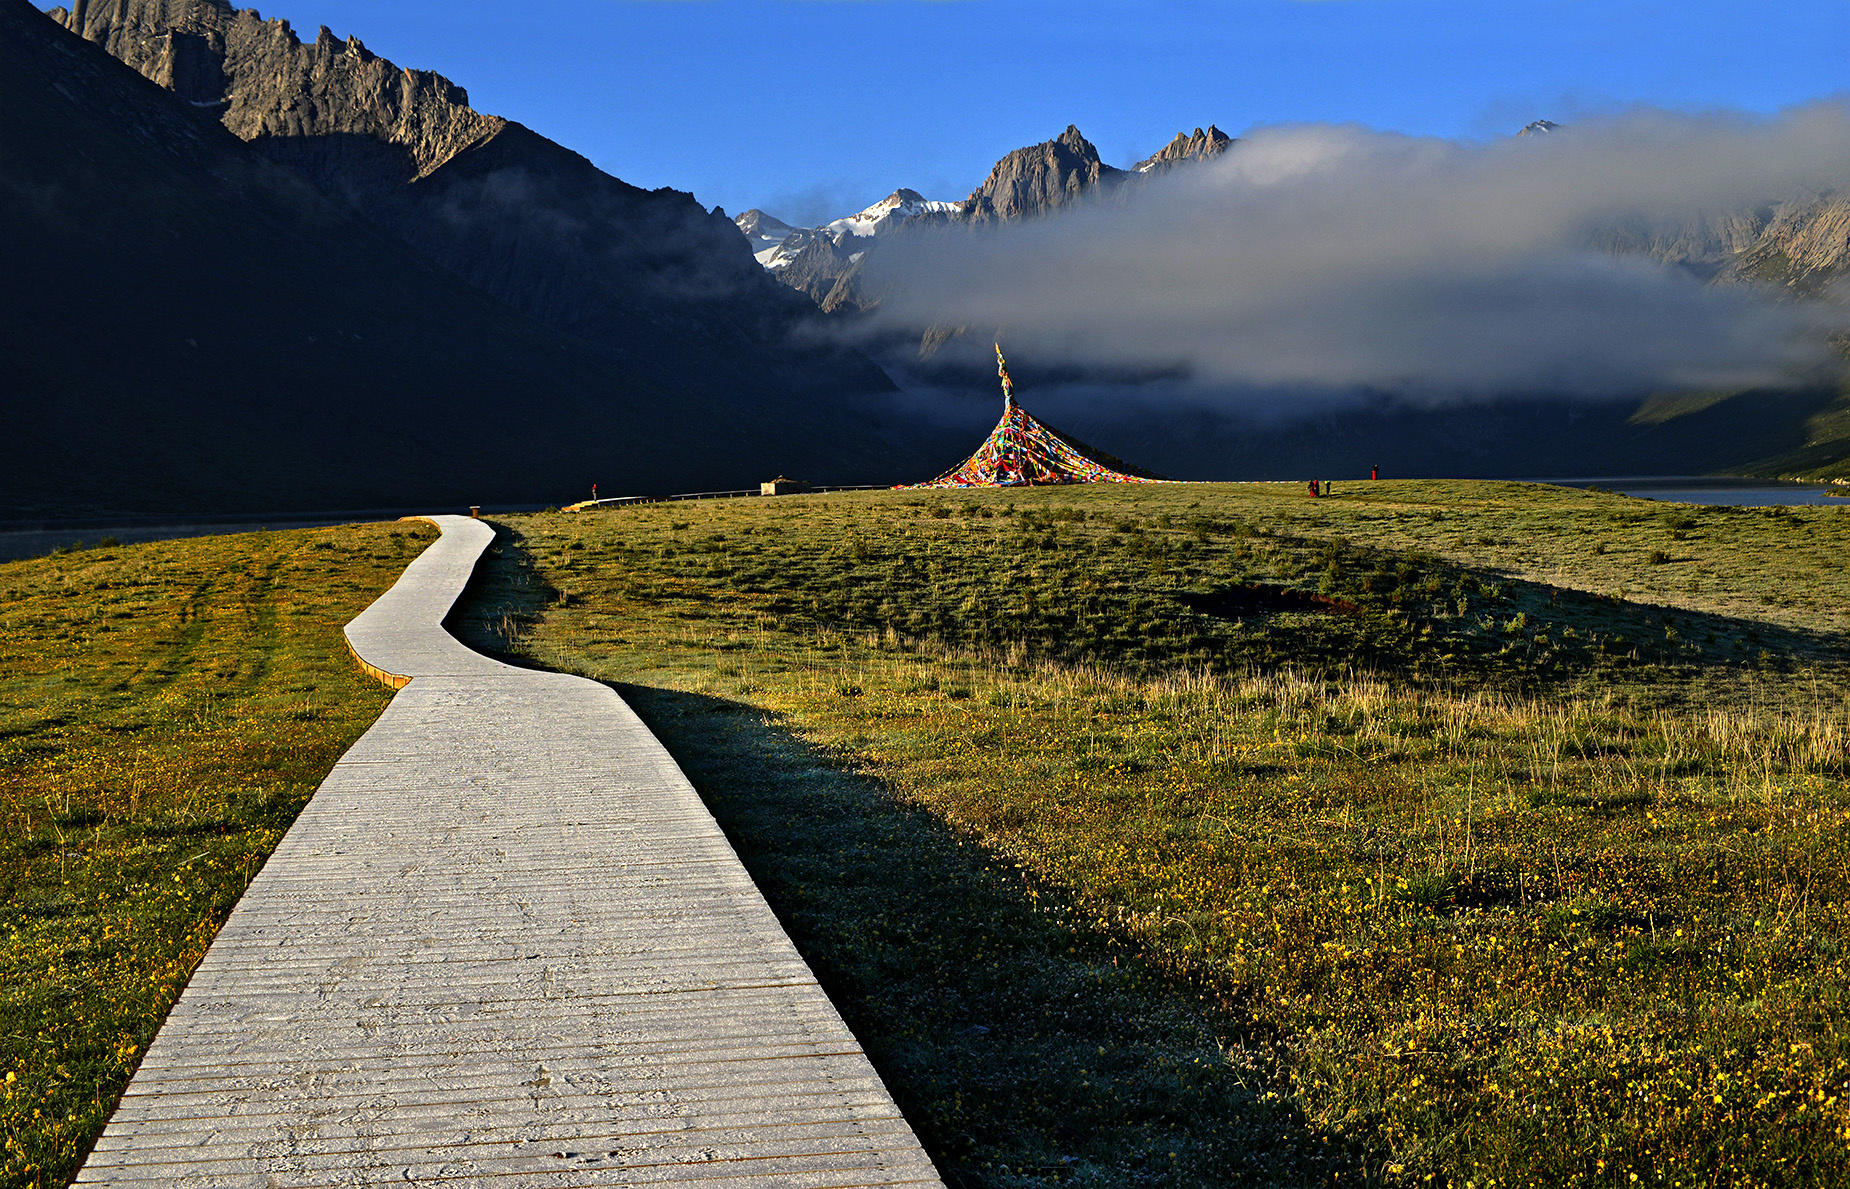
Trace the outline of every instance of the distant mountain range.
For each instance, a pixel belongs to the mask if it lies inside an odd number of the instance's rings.
[[[890,380],[860,354],[793,335],[815,309],[766,275],[725,217],[706,212],[687,194],[634,188],[520,125],[474,111],[459,86],[372,56],[357,39],[300,41],[287,24],[214,0],[107,0],[43,14],[21,0],[0,0],[0,253],[8,262],[3,350],[10,424],[0,483],[0,516],[182,509],[224,511],[580,497],[597,481],[606,492],[739,485],[782,470],[839,482],[877,479],[940,454],[880,425]]]
[[[1850,194],[1818,193],[1767,196],[1761,203],[1726,212],[1665,223],[1621,222],[1599,231],[1596,242],[1616,254],[1640,254],[1687,269],[1701,277],[1725,282],[1741,280],[1781,284],[1804,296],[1823,296],[1833,281],[1850,270]],[[1546,135],[1563,131],[1563,126],[1542,118],[1522,127],[1518,136]]]
[[[10,420],[0,455],[0,517],[302,510],[435,503],[551,502],[588,494],[735,487],[781,472],[824,483],[923,479],[959,458],[994,419],[992,375],[935,375],[970,395],[906,407],[883,369],[814,327],[878,303],[864,277],[869,256],[917,229],[1059,217],[1078,203],[1127,199],[1156,178],[1240,149],[1216,127],[1187,131],[1130,168],[1108,166],[1077,128],[1005,155],[965,199],[935,199],[902,187],[866,209],[805,229],[753,210],[732,221],[676,191],[637,189],[518,124],[473,109],[464,90],[435,73],[403,69],[324,29],[312,39],[219,0],[92,0],[42,14],[23,0],[0,0],[0,252],[13,283],[0,292],[0,381]],[[1058,425],[1147,467],[1191,477],[1337,475],[1382,462],[1391,473],[1516,474],[1741,469],[1834,471],[1850,457],[1850,409],[1834,392],[1730,393],[1596,406],[1530,401],[1421,411],[1370,398],[1289,423],[1230,420],[1201,410],[1138,414],[1085,405],[1049,410]],[[1810,194],[1686,226],[1610,226],[1600,246],[1650,255],[1716,280],[1763,278],[1816,294],[1850,266],[1850,199]],[[1070,375],[1055,360],[1011,359],[1025,398],[1036,405]]]
[[[92,0],[49,15],[201,111],[215,114],[227,130],[402,240],[434,263],[528,315],[597,347],[651,381],[762,400],[805,399],[818,390],[884,391],[889,385],[879,372],[846,352],[822,359],[816,349],[792,349],[788,333],[811,309],[765,279],[719,214],[709,213],[684,192],[640,189],[598,170],[589,161],[516,123],[471,109],[466,92],[439,75],[399,67],[370,53],[356,36],[339,41],[324,27],[313,40],[301,41],[286,20],[269,20],[220,0]],[[686,367],[696,339],[702,367]]]
[[[866,210],[815,228],[796,228],[757,208],[740,215],[734,222],[748,237],[757,261],[788,286],[808,295],[826,312],[862,310],[878,300],[855,282],[873,237],[916,225],[980,224],[1049,214],[1078,200],[1105,197],[1126,182],[1217,158],[1238,142],[1212,125],[1177,134],[1170,144],[1126,170],[1107,165],[1077,127],[1071,125],[1053,140],[1015,150],[998,161],[983,184],[962,201],[930,201],[903,187]],[[1820,294],[1850,269],[1850,194],[1774,195],[1758,206],[1676,222],[1619,221],[1596,232],[1595,244],[1616,254],[1643,255],[1690,270],[1706,279],[1780,283],[1808,296]],[[1562,132],[1564,125],[1538,118],[1516,132],[1520,138]]]
[[[862,310],[879,300],[861,284],[863,262],[882,237],[920,226],[975,225],[1045,214],[1075,201],[1106,193],[1120,185],[1217,156],[1235,142],[1216,127],[1178,134],[1170,143],[1126,172],[1103,163],[1095,146],[1071,124],[1057,139],[1012,151],[996,163],[982,185],[961,201],[930,200],[904,187],[864,210],[813,228],[796,228],[755,207],[736,217],[735,224],[747,237],[759,263],[786,285],[810,297],[825,312]]]
[[[857,303],[858,298],[852,277],[864,255],[878,238],[920,221],[942,221],[959,215],[959,203],[927,200],[913,190],[903,188],[863,210],[814,228],[795,228],[755,208],[741,215],[734,222],[747,236],[758,262],[781,282],[811,297],[825,312]]]
[[[1800,393],[1739,392],[1619,401],[1604,407],[1553,408],[1545,399],[1504,402],[1497,407],[1415,411],[1368,402],[1290,426],[1200,423],[1166,441],[1153,436],[1142,447],[1150,461],[1180,472],[1230,464],[1246,473],[1261,473],[1271,458],[1346,452],[1340,443],[1353,438],[1362,452],[1385,449],[1416,467],[1455,472],[1514,474],[1729,470],[1850,476],[1850,396],[1815,391]],[[1179,134],[1160,150],[1126,170],[1107,165],[1077,127],[1069,126],[1059,137],[1005,154],[975,191],[959,202],[933,201],[904,188],[864,211],[813,229],[794,228],[759,209],[735,219],[766,271],[832,315],[849,317],[877,306],[883,297],[863,281],[868,258],[894,236],[916,229],[1058,216],[1076,203],[1129,195],[1126,185],[1219,158],[1239,144],[1213,125]],[[1787,195],[1753,207],[1678,221],[1616,220],[1592,232],[1590,246],[1619,255],[1643,255],[1718,284],[1746,281],[1782,285],[1803,299],[1831,295],[1835,280],[1850,272],[1850,194]],[[976,372],[934,371],[930,361],[938,347],[964,329],[933,324],[899,346],[894,358],[942,383],[980,384]],[[1541,118],[1517,131],[1519,137],[1573,134],[1569,127]],[[1088,379],[1047,360],[1049,380]],[[1089,428],[1103,436],[1129,427]]]

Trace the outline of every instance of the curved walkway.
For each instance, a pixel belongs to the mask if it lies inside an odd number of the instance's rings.
[[[159,1033],[77,1183],[86,1185],[295,1187],[418,1184],[542,1187],[669,1184],[834,1187],[940,1183],[908,1125],[678,767],[614,691],[586,679],[509,667],[468,650],[439,627],[494,533],[478,520],[435,517],[444,533],[346,632],[367,670],[406,686],[329,775],[234,910]]]

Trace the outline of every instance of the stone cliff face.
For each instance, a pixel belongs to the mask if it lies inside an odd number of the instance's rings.
[[[794,228],[754,208],[733,221],[753,247],[756,258],[781,283],[809,297],[825,312],[867,308],[858,280],[865,254],[887,239],[926,226],[941,226],[958,218],[961,203],[927,200],[915,190],[903,187],[865,209],[814,228]]]
[[[1773,211],[1757,238],[1731,264],[1728,276],[1784,285],[1806,295],[1821,292],[1831,281],[1850,271],[1850,195],[1832,194],[1810,200],[1785,202]]]
[[[1850,195],[1829,193],[1799,196],[1769,194],[1761,205],[1697,215],[1678,220],[1627,219],[1593,229],[1588,237],[1594,246],[1618,255],[1640,255],[1687,270],[1704,280],[1725,283],[1751,282],[1782,285],[1801,295],[1819,296],[1832,281],[1850,271]],[[1562,125],[1540,118],[1521,128],[1517,137],[1569,134]]]
[[[400,68],[368,51],[356,36],[340,41],[324,26],[314,41],[303,43],[286,20],[263,20],[254,9],[236,10],[222,0],[78,0],[70,10],[54,9],[50,16],[196,107],[216,112],[227,129],[245,141],[280,141],[265,146],[273,157],[284,157],[326,188],[370,199],[386,188],[418,179],[505,126],[507,121],[471,110],[466,92],[437,73]]]
[[[1822,295],[1831,282],[1850,271],[1850,195],[1827,194],[1690,218],[1676,223],[1633,221],[1600,228],[1592,237],[1596,246],[1620,255],[1634,254],[1681,267],[1703,279],[1723,283],[1751,282],[1781,285],[1804,297]]]
[[[891,388],[883,374],[859,355],[792,343],[791,332],[814,308],[764,274],[730,220],[674,190],[645,191],[604,173],[579,156],[518,124],[470,109],[464,90],[436,74],[402,68],[326,31],[305,43],[283,22],[215,0],[81,0],[52,17],[204,111],[215,110],[227,129],[417,248],[427,258],[543,323],[576,335],[657,383],[753,400],[797,399],[822,391],[865,393]]]
[[[791,250],[777,270],[776,279],[806,295],[826,311],[858,306],[853,299],[853,285],[842,286],[843,278],[858,271],[869,247],[849,239],[839,244],[819,231],[798,231],[785,244]]]
[[[959,217],[972,222],[1013,219],[1040,214],[1070,203],[1088,193],[1100,192],[1121,182],[1125,172],[1102,163],[1095,147],[1072,124],[1055,140],[1013,151],[996,163],[986,181],[963,202]]]
[[[1179,133],[1162,150],[1133,166],[1133,172],[1146,175],[1163,173],[1180,165],[1199,163],[1216,157],[1234,143],[1233,139],[1211,124],[1205,131],[1197,126],[1192,133]]]
[[[1592,235],[1593,245],[1617,255],[1641,255],[1685,269],[1706,281],[1731,275],[1738,257],[1753,246],[1764,232],[1771,214],[1769,207],[1692,217],[1676,222],[1630,220],[1602,227]]]

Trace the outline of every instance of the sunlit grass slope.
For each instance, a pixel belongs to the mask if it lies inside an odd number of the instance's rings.
[[[156,1028],[226,914],[326,771],[382,710],[389,693],[357,672],[339,628],[390,584],[436,532],[427,526],[377,525],[219,537],[98,549],[0,565],[0,1080],[0,1186],[63,1185],[74,1174]]]
[[[797,497],[514,518],[471,630],[544,663],[618,681],[684,761],[957,1185],[1385,1182],[1404,1184],[1840,1184],[1850,1177],[1850,1046],[1844,1041],[1850,809],[1845,779],[1845,510],[1706,510],[1514,484],[1380,482],[1313,502],[1296,487],[1197,486]]]

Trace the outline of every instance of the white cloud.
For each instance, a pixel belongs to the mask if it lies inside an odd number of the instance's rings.
[[[1370,387],[1431,401],[1514,392],[1588,395],[1773,381],[1822,358],[1820,309],[1745,285],[1710,285],[1680,269],[1599,250],[1599,231],[1616,225],[1672,227],[1787,196],[1810,194],[1850,180],[1850,108],[1828,102],[1767,118],[1637,111],[1545,137],[1472,144],[1323,125],[1261,129],[1215,162],[1054,217],[971,231],[961,229],[896,241],[870,260],[870,283],[888,293],[876,321],[882,331],[939,323],[1004,329],[1017,351],[1094,367],[1182,371],[1199,386]]]

